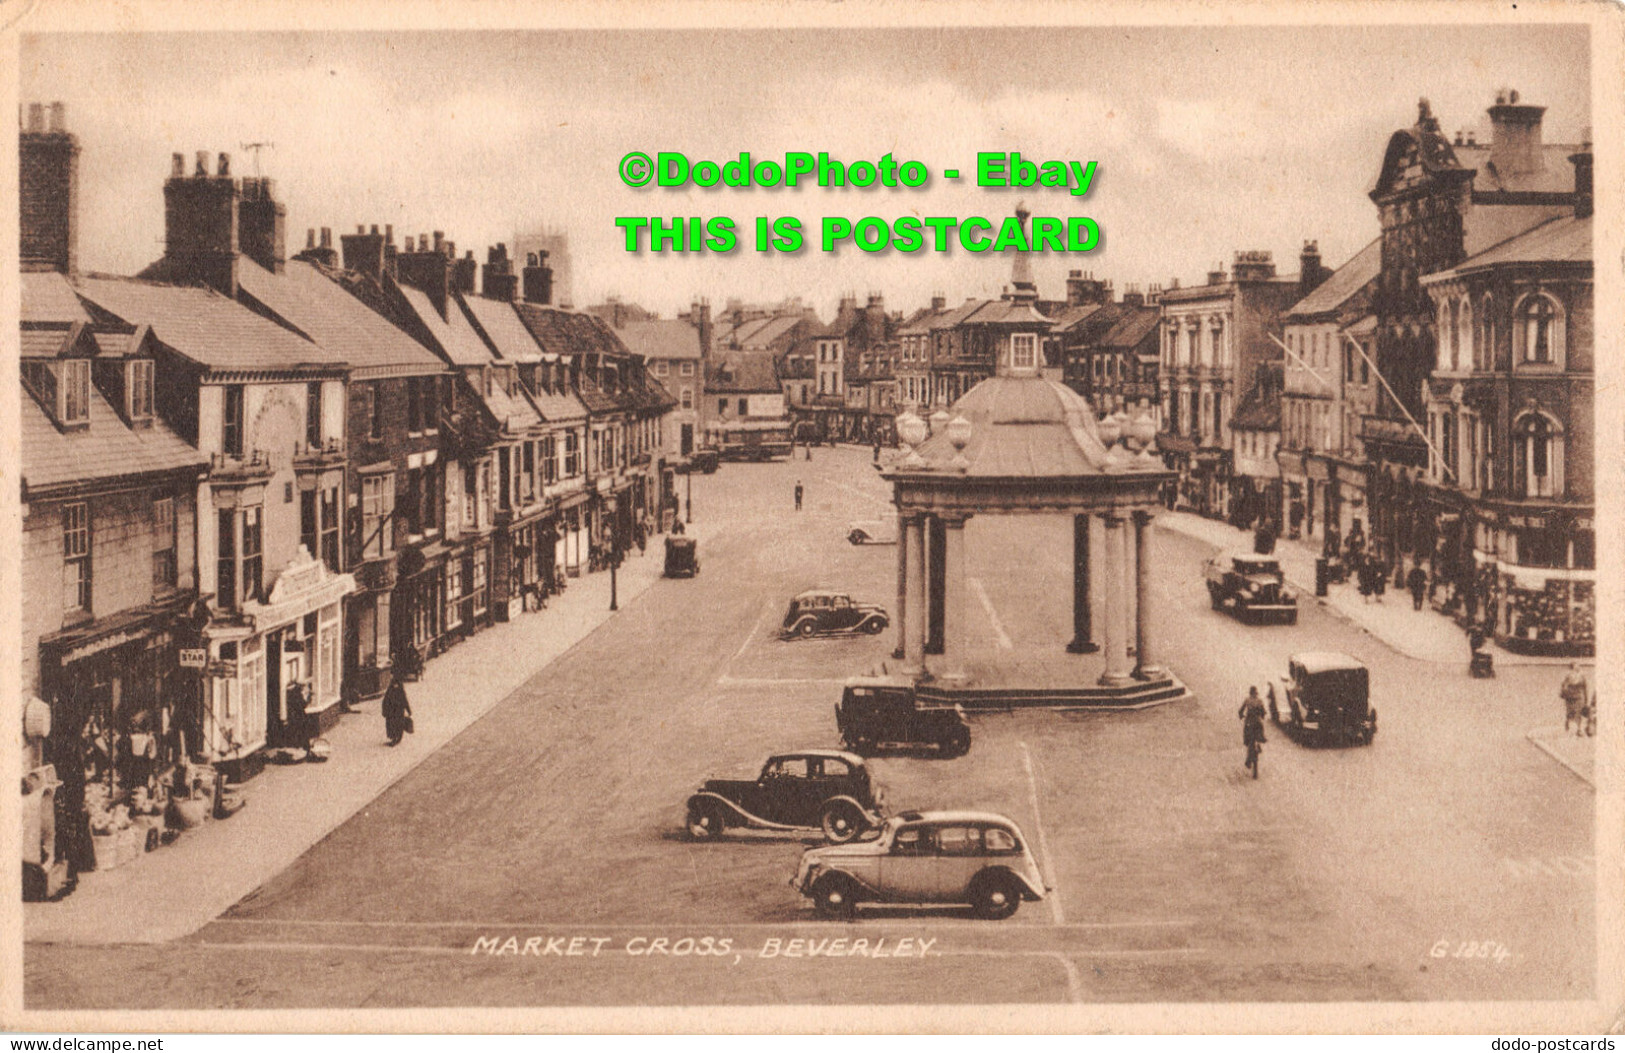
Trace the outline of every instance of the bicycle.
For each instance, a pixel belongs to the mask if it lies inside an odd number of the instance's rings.
[[[1247,745],[1247,756],[1245,765],[1251,772],[1254,779],[1258,779],[1259,767],[1259,759],[1261,755],[1261,743],[1251,740]]]

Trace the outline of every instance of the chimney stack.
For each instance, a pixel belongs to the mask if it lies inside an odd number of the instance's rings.
[[[383,236],[379,234],[377,225],[373,225],[369,234],[364,226],[358,226],[356,234],[341,235],[342,260],[344,269],[366,274],[379,281],[383,278],[385,263],[385,248]]]
[[[1306,297],[1328,277],[1329,273],[1322,265],[1317,241],[1306,239],[1300,257],[1300,268],[1298,298]]]
[[[452,287],[454,291],[465,296],[475,295],[478,266],[471,250],[466,252],[464,258],[454,260],[452,274]]]
[[[946,294],[934,293],[931,299],[930,304],[931,310],[935,312],[940,312],[946,310]]]
[[[1589,218],[1593,213],[1593,159],[1590,129],[1587,129],[1585,139],[1578,152],[1568,157],[1575,170],[1574,212],[1575,218]]]
[[[1541,127],[1545,107],[1521,104],[1516,90],[1498,94],[1496,104],[1488,109],[1493,127],[1489,162],[1499,176],[1523,175],[1541,171],[1544,167]]]
[[[79,143],[76,137],[65,130],[62,103],[51,104],[51,131],[45,131],[42,105],[29,105],[29,130],[20,135],[19,177],[20,263],[23,271],[53,270],[73,277],[77,272],[77,228]]]
[[[395,265],[399,283],[422,291],[427,294],[433,306],[443,319],[447,317],[447,303],[451,286],[451,262],[439,246],[444,237],[437,232],[435,245],[431,245],[427,235],[419,235],[414,251],[413,239],[408,236],[406,248],[396,256]]]
[[[505,243],[498,243],[495,247],[488,248],[487,261],[483,269],[482,294],[484,298],[511,302],[517,298],[518,288],[518,276],[514,274],[512,265]]]
[[[276,199],[274,179],[266,178],[244,178],[242,182],[242,193],[239,206],[239,239],[242,252],[266,269],[279,274],[285,271],[286,249],[286,207]],[[222,165],[228,163],[222,154]]]
[[[229,174],[229,156],[222,154],[220,163],[225,172],[213,178],[208,173],[209,151],[196,151],[196,167],[190,179],[179,174],[177,168],[164,185],[166,232],[165,263],[173,281],[202,283],[233,299],[237,296],[240,243],[240,186]]]
[[[545,263],[548,253],[540,250],[527,256],[527,264],[522,273],[523,298],[525,302],[544,306],[550,304],[552,293],[552,273]]]

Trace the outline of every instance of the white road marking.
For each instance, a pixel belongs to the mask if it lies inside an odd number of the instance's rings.
[[[1057,926],[1065,925],[1064,913],[1061,904],[1057,877],[1052,867],[1050,853],[1040,811],[1033,764],[1027,744],[1023,740],[1019,743],[1023,756],[1023,763],[1029,786],[1030,803],[1039,841],[1040,854],[1044,857],[1040,875],[1047,875],[1051,888],[1045,898],[1051,908],[1053,924]]]
[[[1013,650],[1013,642],[1007,634],[1001,621],[986,591],[980,578],[968,578],[968,583],[977,595],[980,602],[987,614],[997,638],[999,647],[1004,650]]]
[[[764,619],[771,615],[774,608],[771,602],[765,602],[761,613],[753,624],[745,639],[730,660],[730,665],[739,660],[751,644]]]

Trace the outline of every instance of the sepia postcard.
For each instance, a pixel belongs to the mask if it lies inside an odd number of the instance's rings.
[[[632,4],[0,3],[0,37],[20,148],[0,163],[0,400],[4,711],[16,730],[0,846],[22,862],[5,899],[1,1021],[12,1031],[1512,1032],[1594,1036],[1621,1028],[1621,486],[1622,33],[1616,4]]]

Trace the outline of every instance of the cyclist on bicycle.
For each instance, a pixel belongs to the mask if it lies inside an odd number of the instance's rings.
[[[1257,758],[1260,747],[1267,741],[1264,732],[1265,707],[1256,687],[1252,686],[1238,711],[1238,718],[1243,721],[1243,743],[1248,751],[1247,767],[1254,772],[1255,778],[1257,771]]]

